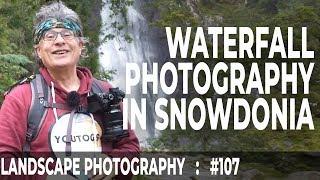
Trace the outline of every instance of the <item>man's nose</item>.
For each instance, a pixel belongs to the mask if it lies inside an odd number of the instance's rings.
[[[63,43],[64,45],[65,41],[63,37],[62,37],[61,33],[58,33],[56,38],[54,42],[55,44],[59,44]]]

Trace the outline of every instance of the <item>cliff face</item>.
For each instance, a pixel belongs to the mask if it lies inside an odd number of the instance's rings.
[[[295,50],[301,50],[301,27],[308,27],[308,50],[313,50],[315,53],[315,57],[312,61],[320,60],[320,20],[320,4],[312,0],[292,0],[286,1],[282,0],[278,1],[272,0],[227,0],[154,0],[152,8],[157,12],[157,18],[153,20],[153,24],[162,29],[167,26],[174,27],[180,26],[184,30],[188,27],[193,27],[190,44],[192,44],[196,27],[203,27],[216,26],[226,27],[230,26],[235,27],[249,27],[254,30],[257,27],[269,27],[270,33],[263,38],[271,42],[274,27],[280,26],[283,31],[283,38],[286,45],[288,44],[287,27],[294,27],[294,38]],[[196,131],[172,131],[164,132],[158,140],[156,145],[160,147],[184,150],[191,150],[197,143],[196,147],[202,150],[226,150],[245,149],[250,150],[254,149],[265,150],[297,150],[301,151],[308,150],[316,150],[320,148],[320,142],[314,138],[319,136],[319,130],[313,131],[306,131],[306,134],[296,133],[291,131],[287,134],[266,131],[258,132],[253,130],[243,131],[239,133],[232,131],[212,131],[203,129],[200,138]],[[320,112],[320,86],[318,82],[320,81],[320,67],[316,64],[314,69],[310,86],[311,91],[308,98],[310,103],[313,119],[318,119]],[[265,56],[260,59],[241,59],[241,62],[245,67],[249,67],[253,62],[263,63],[267,61],[279,62],[291,62],[291,60],[278,58],[270,59]],[[193,59],[184,59],[180,60],[194,63],[203,62],[213,66],[215,59],[207,59],[200,57]],[[272,97],[283,98],[281,93],[278,88],[274,88],[271,95],[262,96],[269,101]],[[254,94],[250,94],[244,98],[252,101],[256,98]],[[301,101],[305,94],[294,95],[297,101]],[[309,141],[307,147],[304,142],[298,141],[302,136]],[[212,45],[210,38],[207,38],[207,46],[209,50]],[[202,97],[213,97],[215,92],[211,92]],[[240,60],[218,59],[226,62],[235,61],[239,62]],[[311,62],[307,59],[301,59],[300,61],[307,64]],[[303,89],[303,83],[299,82],[298,87]],[[168,61],[180,61],[175,59],[168,59]],[[314,121],[316,127],[320,125],[318,122]],[[223,48],[219,53],[223,54]],[[228,95],[221,97],[228,98]],[[299,110],[297,105],[296,110]]]
[[[199,0],[186,0],[186,5],[190,8],[191,12],[195,17],[199,17],[199,15],[197,11],[197,5],[199,2]]]
[[[102,8],[102,0],[91,0],[92,4],[91,2],[92,5],[89,10],[90,14],[88,21],[89,27],[90,30],[94,30],[98,28],[100,28],[100,24],[101,20],[100,12]]]

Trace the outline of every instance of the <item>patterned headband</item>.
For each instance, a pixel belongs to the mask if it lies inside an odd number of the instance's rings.
[[[39,43],[44,33],[53,28],[63,28],[71,30],[78,36],[82,37],[82,30],[80,24],[72,20],[67,18],[59,20],[58,20],[54,18],[51,18],[44,21],[37,26],[36,27],[33,35],[34,39],[34,43],[37,44]]]

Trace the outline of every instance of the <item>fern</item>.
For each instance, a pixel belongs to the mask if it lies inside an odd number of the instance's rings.
[[[11,63],[15,65],[23,65],[21,66],[33,63],[29,60],[29,58],[23,55],[11,54],[3,54],[5,55],[0,55],[0,61],[3,62]]]
[[[0,94],[3,94],[7,89],[21,78],[29,73],[27,69],[25,67],[30,64],[32,63],[26,56],[14,54],[6,54],[4,55],[0,55]],[[2,95],[0,98],[0,102],[2,102]]]

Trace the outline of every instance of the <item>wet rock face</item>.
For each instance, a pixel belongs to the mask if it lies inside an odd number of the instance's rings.
[[[197,2],[198,4],[199,0],[186,0],[187,7],[188,6],[189,6],[191,11],[194,16],[198,18],[199,17],[198,13],[196,9],[197,9]]]
[[[99,26],[100,20],[101,22],[100,12],[102,8],[101,0],[92,0],[92,6],[90,11],[89,26],[90,30],[91,30]]]
[[[304,179],[309,180],[319,180],[320,178],[320,172],[318,171],[300,171],[302,172],[297,172],[290,174],[289,174],[287,179],[290,180],[300,180]]]
[[[246,4],[247,2],[247,0],[217,0],[215,1],[221,3],[236,4]]]
[[[254,180],[256,180],[263,179],[264,173],[263,173],[260,171],[256,169],[250,169],[252,170],[243,171],[245,172],[240,172],[239,175],[238,179]]]
[[[203,26],[206,27],[216,27],[220,25],[220,23],[221,25],[223,21],[223,17],[218,15],[214,16],[205,16],[201,19],[203,19],[202,22]]]

